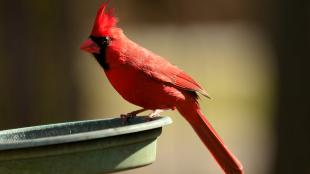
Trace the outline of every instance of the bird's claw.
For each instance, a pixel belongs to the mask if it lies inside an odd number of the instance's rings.
[[[160,116],[160,113],[164,111],[160,109],[157,109],[155,110],[151,113],[150,113],[146,119],[146,121],[151,121],[156,117]]]
[[[123,122],[123,124],[128,123],[131,118],[133,118],[137,117],[137,113],[138,114],[147,110],[148,109],[143,109],[145,108],[141,109],[125,114],[121,114],[120,116]]]
[[[131,118],[135,118],[137,115],[132,113],[132,112],[125,114],[121,114],[120,116],[122,120],[123,124],[124,124],[128,123]]]

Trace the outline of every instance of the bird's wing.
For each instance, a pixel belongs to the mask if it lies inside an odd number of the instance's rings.
[[[141,52],[137,53],[135,54],[137,55],[130,55],[130,57],[135,57],[135,61],[131,61],[129,62],[134,62],[134,67],[135,65],[138,69],[142,71],[152,78],[159,81],[181,88],[185,90],[198,92],[205,96],[205,97],[210,98],[206,91],[193,79],[187,74],[179,68],[161,57],[155,54],[150,51],[140,47]]]

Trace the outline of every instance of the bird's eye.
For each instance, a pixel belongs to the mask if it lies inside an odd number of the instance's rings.
[[[105,47],[110,44],[111,38],[108,36],[100,37],[90,36],[89,38],[99,46],[103,46]]]
[[[110,37],[106,36],[107,37],[103,37],[102,40],[101,44],[104,45],[108,45],[111,39]]]

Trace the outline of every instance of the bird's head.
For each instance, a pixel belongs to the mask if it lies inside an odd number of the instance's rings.
[[[106,10],[109,0],[107,1],[101,5],[97,13],[92,31],[90,36],[89,37],[80,47],[81,50],[94,54],[100,54],[100,51],[106,48],[114,38],[113,34],[113,30],[116,29],[117,19],[113,14],[113,9],[109,9],[107,12]]]

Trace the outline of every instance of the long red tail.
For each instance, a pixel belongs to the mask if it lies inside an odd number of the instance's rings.
[[[212,154],[218,163],[226,174],[243,174],[243,166],[238,160],[229,150],[225,145],[219,136],[211,125],[201,111],[198,104],[196,100],[191,97],[186,99],[186,101],[181,103],[177,107],[178,110],[183,116],[190,124],[203,142]]]

